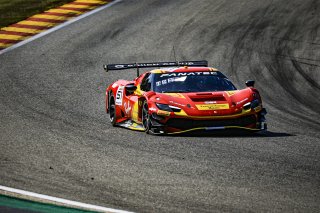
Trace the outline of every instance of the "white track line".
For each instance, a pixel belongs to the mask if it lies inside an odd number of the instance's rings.
[[[82,19],[93,14],[112,6],[117,3],[121,2],[123,0],[115,0],[103,6],[99,7],[98,8],[79,16],[72,19],[63,23],[52,28],[27,39],[9,47],[5,49],[0,51],[0,55],[4,53],[12,50],[16,48],[26,44],[30,42],[46,35],[62,28],[66,26]]]
[[[109,208],[93,205],[64,199],[41,194],[39,194],[22,190],[18,189],[16,189],[0,185],[0,190],[30,197],[31,198],[36,198],[41,199],[45,201],[50,201],[61,204],[68,205],[67,207],[81,208],[93,211],[105,212],[116,213],[131,213],[131,212]]]

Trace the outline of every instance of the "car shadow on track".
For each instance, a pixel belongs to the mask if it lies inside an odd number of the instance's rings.
[[[276,137],[286,137],[297,136],[295,135],[283,132],[272,132],[270,131],[255,133],[239,131],[229,132],[231,131],[221,131],[219,132],[196,132],[180,134],[171,135],[169,136],[176,137],[182,137],[180,136],[189,137],[246,137],[251,138]]]

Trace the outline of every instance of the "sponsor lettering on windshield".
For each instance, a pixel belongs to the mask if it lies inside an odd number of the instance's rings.
[[[187,76],[197,76],[212,75],[217,75],[217,72],[179,72],[177,73],[165,73],[160,75],[160,78],[167,77],[172,77]]]

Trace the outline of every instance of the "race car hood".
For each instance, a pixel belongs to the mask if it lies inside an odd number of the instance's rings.
[[[216,116],[231,115],[241,113],[243,108],[243,105],[253,100],[253,92],[252,88],[247,88],[242,90],[226,91],[208,92],[186,93],[156,93],[152,98],[155,103],[167,104],[168,105],[180,108],[183,115],[194,116]],[[178,115],[180,113],[175,113]]]

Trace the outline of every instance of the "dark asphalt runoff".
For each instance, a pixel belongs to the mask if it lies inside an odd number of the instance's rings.
[[[245,0],[239,1],[217,0],[125,0],[118,4],[0,56],[0,185],[97,205],[137,212],[319,212],[320,204],[320,0]],[[105,112],[105,87],[117,79],[134,79],[136,72],[127,70],[105,73],[102,68],[103,63],[121,63],[167,61],[175,60],[174,54],[178,60],[192,60],[207,59],[210,64],[226,74],[238,88],[245,88],[244,81],[254,79],[268,111],[269,132],[265,135],[239,136],[230,135],[220,136],[155,136],[111,126]]]

